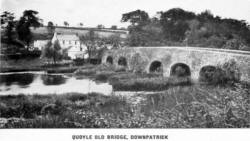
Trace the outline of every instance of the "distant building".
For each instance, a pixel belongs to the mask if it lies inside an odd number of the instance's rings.
[[[46,44],[51,40],[35,40],[34,43],[34,49],[42,50],[42,48],[46,46]]]
[[[55,43],[56,40],[58,40],[60,45],[62,49],[67,49],[68,51],[67,50],[68,55],[71,59],[82,58],[87,58],[87,47],[85,45],[81,44],[80,40],[78,36],[74,34],[60,34],[56,32],[55,32],[53,37],[51,41],[53,42],[51,43]]]

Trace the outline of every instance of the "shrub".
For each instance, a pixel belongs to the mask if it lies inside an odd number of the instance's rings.
[[[97,81],[101,81],[106,82],[108,79],[109,74],[97,74],[95,77],[96,82]]]
[[[78,66],[84,65],[85,61],[84,59],[77,58],[73,60],[75,65]]]
[[[88,76],[93,75],[96,73],[96,70],[92,69],[85,69],[87,70],[83,69],[79,69],[75,71],[75,74],[78,75],[84,75]]]
[[[170,89],[168,88],[172,86],[183,85],[190,85],[191,83],[190,79],[186,77],[184,78],[179,78],[177,79],[173,77],[169,78],[159,77],[154,77],[150,78],[144,77],[146,78],[136,78],[130,79],[132,78],[126,79],[118,79],[111,81],[112,86],[113,84],[113,88],[114,90],[127,91],[158,91]]]
[[[235,60],[229,60],[229,61],[221,65],[216,66],[209,66],[201,70],[199,80],[200,82],[204,82],[208,84],[218,85],[219,84],[221,85],[232,84],[240,81],[241,74],[238,66],[237,65]]]
[[[206,66],[208,67],[203,68],[200,73],[199,80],[201,82],[203,82],[209,84],[215,84],[215,85],[219,84],[224,83],[224,77],[223,70],[218,67],[210,66]]]
[[[240,80],[241,74],[239,68],[239,67],[236,62],[235,60],[229,60],[229,61],[225,63],[221,66],[220,67],[224,72],[225,81],[228,82],[239,82]]]
[[[116,68],[115,72],[125,72],[126,70],[126,68],[122,66],[121,66],[117,68]]]

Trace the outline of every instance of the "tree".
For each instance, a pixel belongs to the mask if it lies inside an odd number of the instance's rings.
[[[197,16],[200,21],[204,22],[205,21],[214,20],[214,17],[210,10],[204,10],[206,11],[199,13],[201,14],[197,14],[199,15]]]
[[[13,40],[14,36],[13,38],[14,33],[13,32],[15,31],[13,31],[16,24],[16,21],[14,21],[14,13],[12,13],[5,11],[1,16],[1,28],[5,28],[5,31],[3,36],[7,38],[6,42],[7,44],[11,44],[12,43],[14,39]]]
[[[130,46],[142,46],[159,45],[161,41],[162,37],[162,28],[158,19],[156,18],[149,18],[148,14],[144,11],[143,11],[138,10],[123,14],[122,20],[120,21],[127,22],[129,21],[132,24],[128,27],[129,33],[129,35],[127,39],[127,44]]]
[[[46,58],[53,59],[53,63],[56,64],[56,61],[61,60],[63,57],[63,52],[62,54],[63,50],[62,52],[61,47],[58,40],[57,40],[53,43],[50,41],[46,44],[44,49],[43,50],[43,57]]]
[[[117,26],[116,25],[113,25],[112,24],[111,29],[116,30],[117,28]]]
[[[69,26],[69,23],[66,21],[64,21],[64,26]]]
[[[101,29],[105,28],[104,25],[101,24],[97,25],[98,30],[99,29]]]
[[[108,37],[104,40],[104,44],[111,44],[113,48],[119,48],[121,45],[121,39],[119,35],[112,35]]]
[[[86,45],[87,49],[87,51],[89,58],[89,59],[93,56],[91,56],[94,51],[96,51],[97,47],[96,48],[96,43],[99,38],[98,35],[95,34],[93,30],[90,30],[87,34],[80,36],[80,39],[81,43]]]
[[[50,36],[54,36],[53,35],[55,29],[55,27],[53,23],[54,22],[49,21],[47,27],[48,32]]]
[[[121,23],[122,22],[130,22],[133,26],[138,25],[143,25],[147,23],[149,19],[148,13],[144,12],[146,11],[137,10],[135,11],[129,12],[122,15]]]
[[[161,25],[162,25],[165,38],[172,41],[181,41],[185,38],[185,34],[188,29],[189,31],[189,27],[187,21],[194,19],[196,16],[193,12],[189,12],[179,8],[174,8],[164,12],[159,12],[161,13],[160,20]]]
[[[250,24],[243,20],[229,19],[223,19],[219,16],[215,16],[208,10],[197,14],[178,8],[174,8],[164,12],[157,12],[157,17],[150,18],[145,11],[138,10],[126,13],[122,15],[121,22],[129,22],[132,24],[128,26],[129,34],[126,43],[130,46],[152,46],[175,45],[182,46],[187,45],[205,47],[225,48],[229,49],[250,50]]]
[[[120,30],[126,30],[126,28],[125,27],[121,27]]]
[[[30,44],[32,40],[32,36],[33,37],[31,32],[30,27],[34,27],[35,28],[40,26],[41,25],[40,21],[42,20],[37,17],[38,12],[37,11],[29,10],[25,10],[23,13],[23,15],[20,19],[17,24],[16,31],[17,29],[18,39],[24,42],[27,46],[27,50],[29,50]]]
[[[14,13],[8,12],[9,11],[4,11],[1,16],[1,28],[5,28],[7,23],[8,26],[9,22],[13,22],[15,17],[14,18]]]
[[[124,22],[130,22],[131,24],[128,28],[130,34],[127,40],[129,46],[142,46],[146,45],[147,36],[148,34],[144,31],[143,27],[150,23],[150,19],[148,15],[149,14],[144,11],[138,10],[130,12],[129,12],[122,15],[122,17],[121,21]]]

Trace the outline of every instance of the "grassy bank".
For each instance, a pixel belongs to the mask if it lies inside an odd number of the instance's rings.
[[[108,96],[100,95],[102,94],[93,93],[85,95],[86,94],[72,93],[60,95],[27,95],[21,95],[13,96],[15,95],[4,96],[0,96],[0,127],[3,128],[63,128],[68,127],[66,128],[75,127],[73,128],[82,127],[92,127],[92,125],[88,125],[92,117],[88,117],[88,119],[82,119],[82,116],[78,114],[78,110],[85,110],[91,113],[94,110],[99,110],[101,104],[103,109],[107,108],[111,106],[119,109],[119,104],[123,104],[123,99],[119,99],[118,97]]]
[[[3,128],[211,128],[250,128],[250,113],[249,109],[250,101],[250,91],[249,87],[242,85],[238,85],[233,88],[226,87],[202,86],[192,86],[172,87],[165,91],[157,92],[154,94],[146,95],[118,96],[106,96],[99,94],[93,93],[86,95],[77,93],[73,93],[61,95],[36,95],[2,96],[0,98],[0,127]]]
[[[110,79],[110,81],[115,91],[159,91],[166,90],[173,86],[182,86],[191,85],[191,80],[188,78],[177,78],[179,79],[172,77],[167,78],[163,77],[150,77],[146,75],[147,76],[136,77],[132,77],[120,78],[120,79],[115,76]]]
[[[4,73],[5,72],[15,72],[34,71],[45,71],[48,73],[73,73],[78,69],[88,69],[94,66],[95,65],[88,64],[84,64],[84,66],[74,66],[68,61],[64,62],[60,62],[57,64],[46,64],[47,60],[39,58],[25,58],[27,59],[11,60],[7,60],[1,59],[0,62],[0,72]]]
[[[37,58],[35,59],[27,59],[11,60],[5,60],[1,59],[0,62],[0,72],[13,72],[30,71],[38,71],[42,70],[42,65],[44,61],[43,59]]]

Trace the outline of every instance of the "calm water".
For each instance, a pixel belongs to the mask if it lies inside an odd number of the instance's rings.
[[[92,80],[87,78],[81,79],[77,79],[77,78],[73,76],[69,76],[61,74],[46,74],[43,72],[24,72],[20,73],[0,73],[0,95],[2,95],[13,94],[13,95],[22,93],[23,94],[59,94],[71,92],[86,93],[92,92],[96,92],[108,95],[112,92],[112,86],[107,83],[98,83]]]

